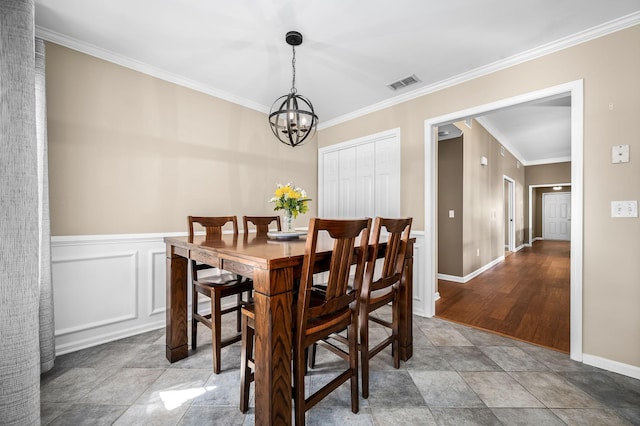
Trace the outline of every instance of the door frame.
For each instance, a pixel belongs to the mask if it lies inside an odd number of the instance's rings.
[[[424,123],[425,143],[425,166],[425,200],[424,219],[425,233],[431,237],[426,239],[423,262],[425,270],[425,295],[423,310],[429,316],[435,315],[435,304],[439,296],[437,289],[437,126],[482,115],[492,111],[556,95],[571,95],[571,165],[572,203],[570,278],[570,358],[581,362],[583,358],[583,322],[582,318],[583,308],[583,276],[582,272],[583,256],[583,137],[584,105],[583,80],[582,79],[562,84],[435,117],[427,118]]]
[[[508,215],[508,228],[507,232],[508,242],[508,251],[512,252],[516,252],[515,241],[515,224],[514,220],[515,214],[515,206],[516,202],[515,197],[515,180],[506,175],[503,175],[503,189],[504,187],[504,182],[506,182],[508,186],[507,194],[503,194],[503,200],[507,200],[507,211],[504,213]]]
[[[529,201],[528,205],[529,213],[528,238],[528,242],[527,245],[530,246],[532,245],[535,239],[533,236],[533,221],[534,217],[533,206],[533,190],[537,188],[541,188],[559,186],[567,186],[572,187],[571,182],[563,182],[565,183],[543,184],[529,185]],[[572,198],[571,202],[573,203],[574,199]],[[573,233],[573,229],[570,231]]]

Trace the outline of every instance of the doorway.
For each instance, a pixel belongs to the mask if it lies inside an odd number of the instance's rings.
[[[504,207],[505,229],[505,250],[509,252],[515,252],[515,224],[514,220],[515,214],[515,180],[505,175],[503,176],[504,184]]]
[[[583,192],[582,173],[583,161],[582,156],[583,146],[583,80],[572,82],[478,106],[425,120],[425,231],[434,235],[425,241],[424,254],[426,296],[423,308],[431,317],[435,314],[435,303],[439,296],[437,284],[437,129],[439,125],[483,115],[489,112],[556,95],[571,95],[571,180],[573,190],[571,194],[572,208],[571,232],[572,238],[570,244],[571,255],[570,264],[570,328],[571,332],[570,353],[571,358],[577,361],[582,361],[582,265],[583,261],[582,232],[582,208]]]

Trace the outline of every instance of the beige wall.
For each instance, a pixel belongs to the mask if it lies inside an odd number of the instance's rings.
[[[439,142],[438,149],[438,273],[456,276],[463,276],[463,219],[464,215],[463,200],[463,136]],[[454,210],[454,218],[449,218],[449,210]]]
[[[414,216],[414,230],[424,230],[424,120],[579,79],[584,81],[584,174],[583,352],[640,368],[640,310],[636,307],[640,296],[640,263],[636,260],[640,249],[640,219],[610,219],[610,201],[640,199],[640,161],[632,154],[640,151],[640,139],[628,137],[628,123],[635,123],[640,112],[640,50],[631,47],[640,45],[640,25],[630,28],[479,78],[322,130],[318,137],[319,146],[326,146],[397,127],[401,128],[402,174],[401,215]],[[622,140],[631,145],[630,163],[613,165],[610,161],[610,147]],[[434,232],[426,229],[426,239]],[[609,266],[613,264],[619,265],[614,270]]]
[[[52,236],[186,231],[186,215],[214,215],[273,214],[272,206],[268,201],[275,189],[275,184],[292,180],[308,192],[313,201],[308,214],[299,217],[295,224],[304,227],[317,210],[317,146],[315,141],[294,149],[279,143],[271,133],[265,114],[136,72],[131,70],[48,42],[46,51],[51,219]]]
[[[464,207],[465,213],[463,221],[463,275],[471,274],[504,254],[504,175],[508,176],[515,181],[516,200],[514,221],[516,238],[515,245],[520,246],[522,241],[524,223],[523,208],[524,167],[518,167],[516,158],[507,150],[501,155],[501,144],[486,130],[476,120],[472,120],[472,127],[467,129],[462,122],[456,125],[464,131]],[[489,162],[485,167],[480,164],[481,157],[486,157]]]

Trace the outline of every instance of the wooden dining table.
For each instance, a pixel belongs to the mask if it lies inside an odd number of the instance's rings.
[[[167,259],[166,304],[166,357],[172,363],[188,356],[187,320],[188,259],[190,259],[223,269],[252,279],[254,283],[255,323],[255,423],[263,425],[287,425],[292,423],[291,361],[292,357],[292,306],[294,286],[301,274],[305,245],[305,236],[288,240],[275,240],[250,234],[224,235],[218,240],[206,241],[204,236],[165,238]],[[405,361],[412,357],[412,280],[414,240],[410,239],[404,273],[399,292],[399,358]],[[316,252],[324,254],[325,258],[330,258],[332,247],[320,238]],[[383,257],[383,243],[377,257]]]

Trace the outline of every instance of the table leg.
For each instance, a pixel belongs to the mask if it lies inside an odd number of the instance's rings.
[[[406,254],[405,269],[400,287],[399,302],[399,354],[401,360],[406,361],[412,357],[413,350],[412,321],[412,301],[413,297],[412,293],[413,287],[413,244],[409,243]]]
[[[291,268],[272,271],[264,270],[254,270],[255,332],[255,421],[255,425],[288,425],[292,423],[291,355],[292,345],[292,314],[291,309],[292,295],[293,272]]]
[[[187,320],[187,258],[175,254],[173,245],[167,244],[166,277],[166,357],[171,362],[175,362],[188,356]]]

